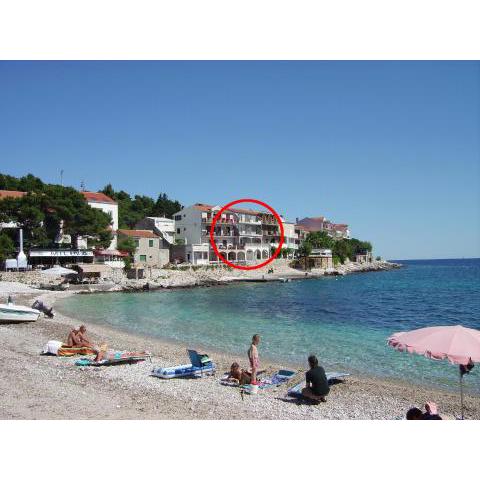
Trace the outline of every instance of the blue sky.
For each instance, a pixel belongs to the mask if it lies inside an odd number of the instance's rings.
[[[115,188],[155,196],[162,191],[186,205],[197,202],[223,204],[238,198],[251,197],[263,200],[290,219],[322,215],[336,222],[350,224],[353,236],[373,242],[377,254],[396,259],[419,258],[480,257],[480,62],[134,62],[0,62],[0,172],[18,176],[31,172],[49,182],[59,182],[61,168],[64,172],[64,183],[78,188],[83,179],[88,190],[96,190],[111,182]]]

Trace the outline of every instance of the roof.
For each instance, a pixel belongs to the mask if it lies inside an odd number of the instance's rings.
[[[9,198],[20,198],[26,195],[26,192],[21,191],[7,190],[0,190],[0,199]]]
[[[271,214],[271,213],[264,211],[258,211],[250,209],[232,208],[230,208],[225,211],[228,212],[239,213],[255,215],[262,214]],[[197,203],[192,206],[197,210],[208,212],[215,208],[215,206],[213,205],[205,204],[201,203]]]
[[[296,224],[295,225],[295,229],[300,229],[306,231],[310,231],[310,228],[304,225]]]
[[[82,273],[106,273],[111,271],[112,270],[110,266],[102,264],[78,264],[77,267]]]
[[[95,253],[96,256],[108,256],[127,257],[129,254],[126,252],[120,251],[115,249],[111,250],[108,250],[104,249],[106,250],[96,250]]]
[[[117,204],[117,202],[103,193],[99,192],[89,192],[83,191],[79,193],[81,193],[87,201],[88,202],[100,203],[104,203]]]
[[[213,205],[209,205],[200,203],[196,203],[198,204],[194,204],[193,207],[194,208],[197,210],[205,211],[209,211],[214,207]]]
[[[323,225],[326,221],[326,218],[322,216],[318,217],[307,217],[299,221],[298,224],[302,226],[304,228],[309,231],[318,231],[322,230]]]
[[[159,238],[159,236],[152,231],[150,230],[133,230],[119,229],[118,232],[119,234],[132,237],[151,238]]]

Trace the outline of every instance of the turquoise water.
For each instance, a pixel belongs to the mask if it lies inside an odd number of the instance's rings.
[[[436,362],[419,356],[399,353],[386,345],[386,338],[394,332],[434,325],[462,325],[480,329],[480,260],[404,261],[405,269],[283,283],[251,283],[216,287],[158,291],[149,293],[72,296],[59,303],[60,310],[87,323],[105,324],[137,333],[179,341],[189,344],[245,354],[253,333],[261,334],[260,354],[290,364],[304,364],[308,354],[315,353],[325,367],[390,378],[400,378],[411,382],[458,389],[458,368],[446,362]],[[480,364],[466,379],[467,389],[480,394]]]

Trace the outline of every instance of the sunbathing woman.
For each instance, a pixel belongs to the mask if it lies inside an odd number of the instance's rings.
[[[232,381],[236,382],[240,385],[251,384],[251,377],[250,373],[240,368],[239,364],[235,361],[231,366],[230,372],[227,378],[228,381]]]
[[[151,355],[146,351],[139,352],[129,352],[117,351],[110,349],[108,349],[107,344],[102,344],[99,349],[93,362],[99,362],[103,360],[112,360],[127,359],[131,357],[143,357]]]

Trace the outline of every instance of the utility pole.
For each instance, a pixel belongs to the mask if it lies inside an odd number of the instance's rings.
[[[62,168],[60,171],[60,185],[63,186],[63,175],[64,171]]]

